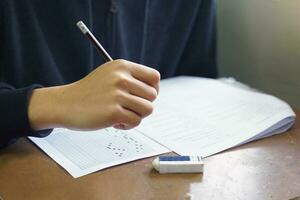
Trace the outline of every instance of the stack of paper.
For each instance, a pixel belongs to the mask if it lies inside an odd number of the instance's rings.
[[[162,81],[159,97],[155,102],[155,109],[153,114],[144,120],[140,126],[134,130],[126,131],[118,131],[113,128],[90,132],[81,132],[62,129],[57,129],[49,136],[45,138],[29,138],[73,176],[78,177],[105,168],[130,161],[167,152],[171,150],[181,155],[201,155],[205,157],[247,142],[283,132],[292,126],[295,120],[295,114],[289,105],[275,97],[254,91],[218,80],[192,77],[178,77]]]
[[[201,155],[205,157],[247,142],[283,132],[292,126],[295,120],[295,114],[292,110],[289,105],[275,97],[247,89],[242,88],[211,79],[187,77],[179,77],[166,80],[162,83],[161,92],[156,103],[155,112],[138,127],[139,131],[156,141],[181,155]]]

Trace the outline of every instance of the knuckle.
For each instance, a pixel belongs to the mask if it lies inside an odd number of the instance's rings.
[[[118,87],[123,88],[128,88],[128,86],[130,83],[130,79],[127,77],[123,75],[119,75],[119,76],[116,83]]]
[[[121,106],[114,106],[111,112],[111,118],[110,120],[114,122],[118,122],[122,120],[123,116],[123,108],[122,110]]]
[[[115,93],[115,101],[119,103],[124,101],[125,97],[126,99],[126,94],[125,96],[124,92],[119,91]]]
[[[124,110],[120,112],[117,119],[118,119],[117,123],[123,123],[127,124],[131,127],[135,127],[139,125],[141,123],[142,117],[134,114],[130,114]]]
[[[153,105],[150,103],[145,107],[145,111],[144,116],[145,117],[153,113],[154,109]]]
[[[155,81],[158,82],[160,81],[161,77],[160,73],[158,73],[160,72],[154,69],[154,71],[153,76]]]
[[[134,127],[138,126],[141,122],[141,118],[140,117],[136,117],[135,120],[134,118],[131,125]]]
[[[151,92],[149,94],[149,99],[152,103],[157,97],[157,93],[155,89],[153,88]]]
[[[123,59],[118,59],[114,61],[116,62],[114,63],[116,63],[118,67],[122,69],[127,67],[129,62]]]

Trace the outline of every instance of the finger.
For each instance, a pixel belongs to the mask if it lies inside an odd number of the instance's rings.
[[[142,65],[131,62],[129,62],[130,66],[130,71],[133,77],[134,77],[141,81],[146,83],[151,86],[155,87],[155,89],[157,90],[157,94],[159,89],[158,86],[160,79],[160,73],[156,70],[152,68]]]
[[[124,94],[124,99],[123,97],[120,103],[122,106],[123,107],[135,113],[141,117],[143,118],[149,115],[153,112],[153,107],[151,103],[149,101],[137,96],[132,95],[128,94]]]
[[[157,92],[155,88],[150,86],[147,84],[143,82],[136,79],[133,79],[129,81],[127,85],[127,91],[131,94],[142,98],[152,102],[153,101],[155,100],[157,96]]]
[[[125,130],[130,129],[139,125],[141,121],[141,117],[134,112],[125,108],[123,108],[121,113],[120,114],[120,120],[119,127],[117,124],[116,128],[124,129]],[[123,125],[120,125],[121,124]]]
[[[160,87],[159,83],[160,84],[159,80],[158,83],[152,86],[156,89],[157,95],[159,94]]]
[[[116,129],[127,130],[131,128],[129,125],[124,124],[120,123],[121,124],[116,124],[112,126]]]

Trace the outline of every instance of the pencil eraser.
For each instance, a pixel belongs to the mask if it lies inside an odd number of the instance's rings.
[[[77,24],[78,28],[85,34],[89,31],[88,30],[86,26],[82,21],[78,21]]]

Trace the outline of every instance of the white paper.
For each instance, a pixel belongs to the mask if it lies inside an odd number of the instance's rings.
[[[55,129],[49,136],[42,138],[28,137],[47,154],[71,174],[75,178],[103,169],[109,167],[135,160],[160,154],[171,151],[139,133],[135,130],[125,131],[110,128],[101,130],[85,132],[73,131],[65,129]]]
[[[64,129],[56,129],[46,138],[29,138],[74,177],[79,177],[108,167],[143,158],[168,152],[172,150],[181,155],[201,155],[205,157],[247,142],[283,132],[290,128],[295,121],[295,114],[287,104],[275,97],[257,92],[248,87],[218,80],[187,77],[179,77],[161,81],[160,95],[155,102],[154,113],[144,120],[136,130],[124,131],[117,130],[112,128],[89,132],[81,132]]]
[[[151,116],[145,119],[137,129],[149,137],[171,149],[181,155],[201,155],[205,157],[244,143],[257,139],[286,131],[295,122],[295,115],[289,105],[282,101],[272,96],[248,90],[243,89],[211,79],[186,77],[179,77],[162,81],[159,98],[156,100],[154,112]]]

